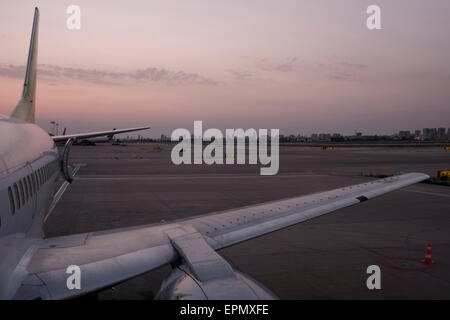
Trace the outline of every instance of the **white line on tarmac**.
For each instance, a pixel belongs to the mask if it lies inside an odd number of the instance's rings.
[[[431,195],[435,196],[446,197],[450,198],[450,195],[447,194],[437,193],[423,191],[411,190],[402,190],[402,191],[418,193],[423,194]]]
[[[275,176],[263,176],[256,174],[213,174],[215,175],[205,174],[189,175],[185,174],[175,175],[124,175],[110,176],[106,175],[104,176],[100,175],[96,176],[84,175],[78,175],[76,180],[87,181],[102,181],[147,180],[172,180],[195,179],[236,179],[263,178],[265,177],[270,178],[287,179],[307,177],[329,177],[329,175],[313,174],[294,174],[279,174]],[[450,198],[449,194],[438,193],[407,189],[404,189],[399,191],[411,192],[435,196]],[[347,179],[352,177],[343,177]]]
[[[182,174],[178,175],[128,175],[106,176],[98,176],[78,175],[77,180],[140,180],[146,180],[150,179],[153,180],[160,179],[164,180],[175,179],[179,180],[180,179],[230,179],[265,178],[295,178],[320,176],[321,178],[328,175],[308,174],[287,174],[272,176],[263,176],[256,174],[252,175],[248,174],[219,174],[211,175],[207,174],[191,175]]]

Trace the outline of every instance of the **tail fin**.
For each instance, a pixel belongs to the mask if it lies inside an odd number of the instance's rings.
[[[35,123],[35,98],[36,84],[37,62],[38,36],[39,14],[39,10],[36,6],[34,17],[27,64],[23,90],[21,98],[11,115],[11,117],[32,123]]]

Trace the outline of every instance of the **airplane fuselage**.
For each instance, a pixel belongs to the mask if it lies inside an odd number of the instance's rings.
[[[94,145],[97,143],[103,143],[112,142],[113,140],[113,136],[101,136],[99,137],[95,137],[87,139],[84,139],[76,142],[75,144],[85,144]]]
[[[35,124],[0,116],[0,181],[0,289],[6,289],[19,262],[23,258],[34,239],[43,237],[42,227],[44,218],[48,211],[60,179],[60,156],[54,143],[49,134]]]

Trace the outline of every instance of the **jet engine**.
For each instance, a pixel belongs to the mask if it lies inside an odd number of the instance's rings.
[[[277,298],[271,291],[255,280],[244,274],[233,269],[233,274],[229,276],[214,278],[207,281],[201,281],[197,279],[186,264],[183,264],[178,266],[174,267],[169,277],[164,280],[155,298],[158,300],[272,300]]]

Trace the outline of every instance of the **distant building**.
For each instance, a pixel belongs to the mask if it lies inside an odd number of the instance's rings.
[[[437,129],[435,128],[424,128],[423,131],[423,140],[428,140],[426,141],[435,140],[437,139]]]
[[[331,141],[331,135],[326,133],[320,133],[318,137],[319,141]]]
[[[447,134],[446,136],[445,128],[438,128],[437,131],[437,139],[438,139],[442,140],[447,139]]]
[[[163,134],[161,134],[160,141],[162,142],[166,142],[171,141],[171,138]]]
[[[334,133],[331,137],[331,141],[344,141],[344,137],[339,133]]]
[[[421,136],[421,131],[419,130],[415,130],[414,137],[414,139],[419,140],[420,140]]]
[[[408,140],[412,138],[411,132],[408,130],[404,130],[406,131],[399,131],[399,134],[398,135],[401,140]]]

